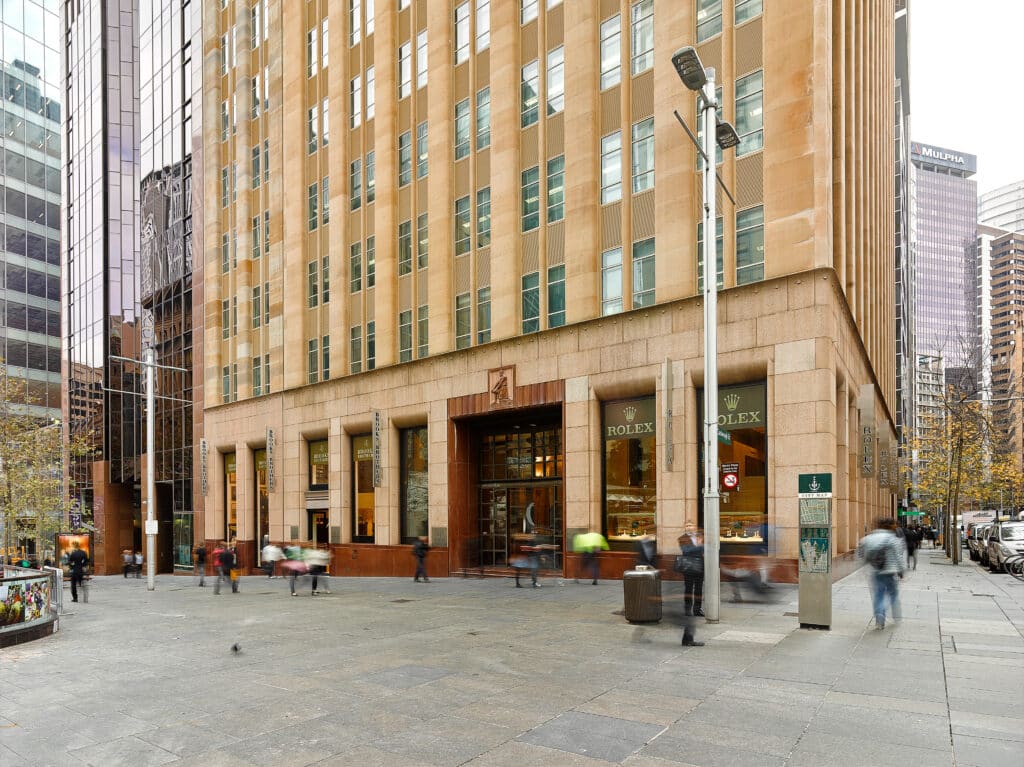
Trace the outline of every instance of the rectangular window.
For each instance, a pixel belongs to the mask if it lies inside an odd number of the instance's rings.
[[[428,173],[428,125],[425,120],[417,125],[417,140],[416,138],[417,149],[416,168],[417,178],[424,178]]]
[[[560,155],[547,161],[547,222],[552,223],[563,219],[565,212],[564,181],[564,156]]]
[[[353,46],[360,42],[362,25],[361,18],[361,4],[360,0],[350,0],[349,18],[350,26],[350,46]]]
[[[455,341],[457,349],[468,348],[471,344],[471,293],[464,293],[456,296],[455,303]]]
[[[547,53],[546,85],[547,95],[547,114],[552,115],[563,111],[564,107],[564,47],[560,46]]]
[[[329,141],[329,99],[323,98],[321,105],[321,146],[327,147]]]
[[[601,65],[600,86],[602,90],[615,86],[620,83],[621,59],[621,16],[617,14],[602,22],[600,29],[600,61]]]
[[[265,210],[263,214],[264,221],[263,232],[263,248],[265,254],[270,252],[271,237],[270,239],[271,232],[270,215],[269,210]]]
[[[476,0],[476,48],[477,52],[481,52],[489,47],[490,35],[490,17],[489,10],[490,0]]]
[[[482,344],[490,341],[491,333],[491,313],[490,308],[491,297],[490,287],[484,287],[477,290],[477,343]]]
[[[618,247],[602,252],[602,315],[609,315],[622,312],[623,308],[622,293],[622,250]]]
[[[366,105],[365,112],[366,120],[369,121],[375,117],[375,70],[374,66],[369,66],[366,71],[366,80],[365,97]]]
[[[327,489],[329,480],[329,468],[330,456],[329,443],[327,439],[308,442],[309,473],[308,482],[309,489]]]
[[[476,99],[476,149],[480,150],[490,146],[490,95],[489,86],[477,92]]]
[[[230,302],[227,298],[222,301],[222,339],[230,339],[230,324],[231,320],[230,313]]]
[[[424,213],[417,216],[417,268],[422,269],[428,267],[428,214]]]
[[[407,310],[399,313],[399,362],[409,362],[412,358],[412,310]]]
[[[467,195],[455,201],[455,230],[454,235],[455,255],[460,256],[469,253],[471,249],[471,222],[470,199]]]
[[[426,426],[400,430],[400,509],[401,543],[410,544],[422,537],[428,537],[428,431]]]
[[[399,276],[405,275],[411,273],[412,269],[412,238],[411,221],[400,222],[398,229],[398,272]]]
[[[468,156],[470,152],[470,130],[471,120],[469,99],[464,99],[456,104],[455,109],[455,131],[454,144],[455,160],[459,160]]]
[[[736,156],[739,157],[761,149],[763,145],[763,71],[758,71],[736,80],[736,130],[741,142],[736,149]]]
[[[315,106],[308,109],[307,114],[307,150],[309,154],[315,153],[319,145],[318,128],[318,107]]]
[[[319,185],[315,182],[308,187],[308,231],[314,231],[317,229],[319,220],[318,195]]]
[[[525,25],[527,23],[537,18],[538,10],[538,0],[521,0],[521,24]]]
[[[420,305],[417,311],[417,358],[425,358],[428,354],[429,332],[429,309],[428,305]]]
[[[254,216],[251,221],[251,236],[252,242],[251,251],[251,255],[253,259],[259,258],[262,251],[261,242],[261,237],[260,216]]]
[[[469,2],[463,2],[455,8],[455,65],[468,61],[469,57],[470,35],[469,22],[470,8]]]
[[[657,480],[659,471],[655,430],[657,414],[655,397],[651,396],[632,400],[601,403],[601,431],[603,436],[602,463],[603,486],[601,490],[605,516],[604,532],[613,551],[631,552],[635,549],[638,536],[657,534],[656,517]]]
[[[319,352],[317,339],[309,339],[307,345],[307,383],[311,384],[317,382],[319,373]]]
[[[264,394],[269,394],[271,391],[270,354],[265,354],[263,361],[263,388]]]
[[[409,96],[411,93],[412,71],[411,60],[411,43],[408,42],[401,45],[398,52],[398,96],[399,100]]]
[[[307,55],[307,78],[312,77],[317,74],[319,61],[318,48],[319,37],[317,28],[312,28],[307,31],[306,49]]]
[[[489,246],[491,239],[491,205],[490,188],[486,187],[477,192],[476,200],[477,222],[477,248]]]
[[[367,370],[371,370],[375,369],[375,321],[368,321],[366,327],[366,354]]]
[[[231,401],[231,389],[230,366],[224,366],[222,369],[222,400],[225,404]]]
[[[263,148],[263,164],[264,184],[269,183],[270,170],[269,151],[269,139],[264,141]]]
[[[263,324],[268,325],[270,321],[270,301],[271,295],[269,282],[264,282],[263,288],[264,306],[263,308],[264,312],[264,317]],[[269,375],[265,377],[266,381],[265,386],[269,387]]]
[[[522,330],[523,334],[537,332],[540,328],[539,272],[533,272],[523,276],[521,281],[522,287]]]
[[[521,127],[525,128],[536,123],[538,119],[538,103],[539,69],[538,61],[534,60],[521,68]]]
[[[368,289],[375,286],[375,236],[367,236],[366,242],[365,257],[365,282]]]
[[[254,357],[251,362],[252,392],[253,396],[260,396],[262,393],[262,374],[261,359],[258,357]]]
[[[521,172],[522,218],[522,231],[525,232],[539,227],[539,198],[540,194],[539,173],[539,167],[535,166]]]
[[[359,292],[362,288],[362,258],[361,243],[357,242],[350,245],[350,292],[354,293]]]
[[[356,75],[350,82],[350,127],[355,128],[361,125],[362,93],[362,79],[361,75]]]
[[[354,326],[350,328],[350,373],[354,374],[361,372],[362,364],[362,330],[361,326]]]
[[[324,71],[327,69],[329,61],[329,30],[328,19],[324,18],[321,22],[320,34],[321,40],[321,70]]]
[[[260,115],[262,103],[262,90],[260,82],[260,76],[258,73],[251,79],[250,98],[250,119],[258,119]]]
[[[307,305],[309,309],[318,306],[319,285],[318,264],[315,259],[307,263]]]
[[[238,331],[238,301],[237,296],[233,296],[231,300],[232,312],[232,326],[231,331],[233,336],[237,335]]]
[[[256,328],[260,327],[262,316],[262,304],[261,287],[258,285],[253,287],[252,292],[251,306],[252,316],[252,326]]]
[[[602,137],[601,142],[601,203],[605,204],[621,200],[621,132],[617,131]]]
[[[723,217],[716,217],[716,226],[717,286],[720,290],[724,284],[724,263],[723,259],[724,249]],[[704,252],[703,231],[703,222],[698,222],[697,227],[697,256],[698,292],[704,292],[704,280],[703,257]]]
[[[321,376],[324,381],[329,380],[330,376],[330,335],[324,335],[321,340]]]
[[[229,100],[225,100],[221,102],[221,142],[224,142],[228,140],[231,122]]]
[[[227,167],[223,167],[221,170],[221,203],[222,207],[227,207],[230,200],[230,186],[229,171]]]
[[[631,74],[636,75],[654,66],[653,65],[654,33],[653,0],[639,0],[631,6],[631,31],[632,55]]]
[[[365,5],[365,34],[368,36],[374,33],[375,27],[375,0],[366,0]]]
[[[565,265],[559,265],[548,268],[547,302],[548,306],[548,328],[562,327],[565,323]]]
[[[321,303],[325,305],[330,301],[330,279],[329,256],[323,256],[321,260]]]
[[[653,188],[655,183],[654,152],[654,117],[635,123],[632,127],[632,189],[634,194]]]
[[[722,0],[697,0],[697,11],[696,15],[697,29],[697,42],[701,42],[722,32]]]
[[[639,308],[653,305],[655,301],[655,239],[652,238],[633,243],[632,252],[632,261],[633,291],[632,308]]]
[[[254,190],[260,186],[262,176],[261,169],[261,146],[258,144],[251,149],[251,185]]]
[[[352,541],[359,543],[373,543],[375,526],[375,492],[373,484],[373,470],[374,456],[372,435],[367,434],[351,437],[352,471]]]
[[[250,9],[250,48],[254,49],[258,47],[261,37],[261,33],[260,29],[261,25],[260,2],[255,2]]]
[[[734,12],[735,24],[738,25],[762,13],[762,0],[736,0],[734,6]]]
[[[350,164],[350,210],[357,210],[361,205],[362,182],[361,181],[361,160],[357,159]]]
[[[736,212],[736,284],[740,285],[764,280],[764,224],[763,205]]]
[[[330,219],[329,206],[330,199],[329,188],[329,176],[325,176],[321,181],[321,225],[327,225]]]
[[[366,154],[365,172],[366,192],[366,200],[367,204],[374,202],[375,198],[375,152],[372,150]]]
[[[229,234],[225,233],[222,235],[221,254],[221,264],[222,274],[226,274],[229,272],[230,264],[230,238]]]
[[[399,135],[398,154],[398,160],[399,186],[403,186],[411,182],[412,174],[412,157],[411,134],[410,130]]]
[[[423,30],[417,33],[416,70],[416,77],[417,89],[423,88],[427,85],[428,77],[428,45],[427,30]]]

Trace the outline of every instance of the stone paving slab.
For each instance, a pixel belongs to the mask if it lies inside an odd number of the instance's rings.
[[[720,624],[697,624],[703,648],[682,648],[680,584],[666,581],[663,622],[637,627],[623,621],[621,583],[575,584],[569,579],[545,578],[543,589],[515,589],[504,579],[441,579],[420,586],[405,579],[331,579],[331,595],[288,597],[287,581],[244,578],[240,593],[215,596],[188,578],[158,577],[154,593],[140,579],[96,578],[88,604],[74,604],[56,635],[0,653],[0,766],[171,765],[176,767],[353,766],[365,767],[609,767],[734,767],[871,766],[1020,767],[1024,738],[1024,583],[968,565],[946,566],[941,552],[924,551],[917,569],[903,583],[903,620],[872,630],[866,572],[855,573],[834,586],[832,631],[798,629],[794,588],[783,588],[776,604],[723,603]]]

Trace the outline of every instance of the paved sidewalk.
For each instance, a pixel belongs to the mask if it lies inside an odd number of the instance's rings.
[[[184,767],[490,765],[498,767],[667,767],[936,766],[1021,767],[1024,756],[1024,584],[1004,575],[992,576],[973,564],[947,565],[940,552],[921,551],[920,567],[903,582],[903,621],[880,632],[872,629],[864,570],[835,585],[832,631],[797,629],[795,589],[786,588],[776,604],[724,604],[721,624],[698,626],[704,648],[681,648],[680,584],[665,584],[666,617],[661,624],[636,628],[623,621],[621,581],[592,585],[547,579],[542,589],[516,589],[505,579],[450,579],[415,585],[411,579],[331,579],[332,594],[311,597],[308,583],[291,599],[285,579],[243,578],[241,593],[216,595],[187,578],[161,576],[153,593],[139,579],[96,578],[88,604],[74,604],[54,637],[0,651],[0,765],[115,765]]]

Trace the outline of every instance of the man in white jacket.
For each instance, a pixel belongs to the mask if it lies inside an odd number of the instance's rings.
[[[877,629],[884,629],[886,617],[886,599],[888,599],[894,621],[901,617],[899,602],[898,583],[905,573],[906,553],[901,540],[895,533],[896,522],[891,518],[884,517],[877,520],[877,528],[863,538],[858,547],[858,556],[865,560],[871,569],[871,585],[873,609]]]

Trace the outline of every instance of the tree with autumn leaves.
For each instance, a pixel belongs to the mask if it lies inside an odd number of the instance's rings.
[[[64,469],[66,457],[81,457],[88,453],[88,443],[82,436],[74,437],[65,447],[60,422],[47,420],[32,411],[33,399],[27,392],[25,381],[9,375],[5,366],[0,364],[0,503],[3,526],[3,548],[5,556],[13,556],[20,538],[34,538],[36,552],[41,553],[55,532],[59,531],[68,515],[73,494],[69,492]]]

